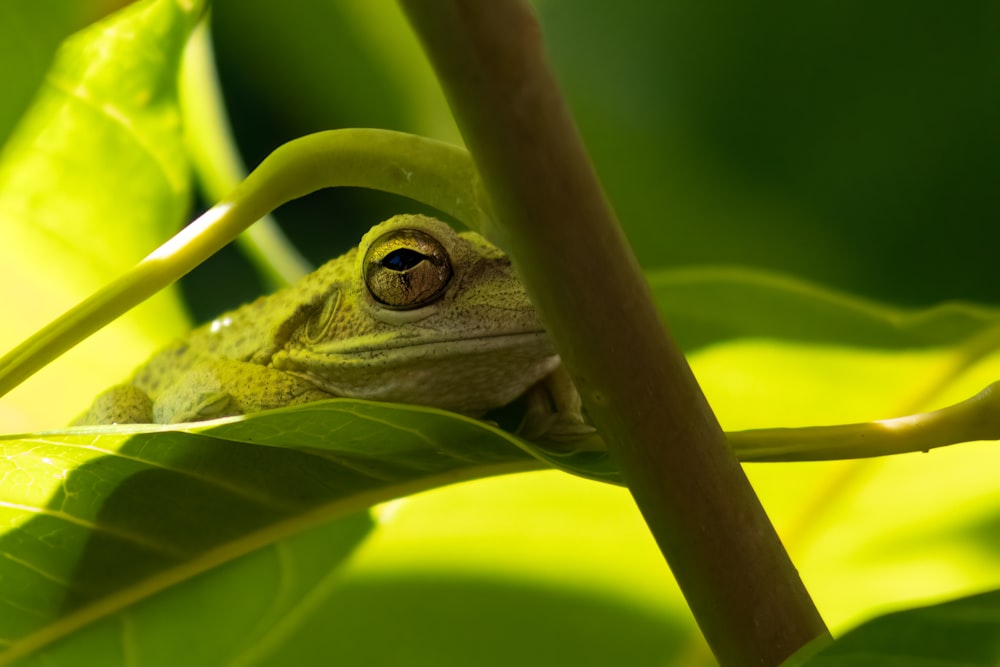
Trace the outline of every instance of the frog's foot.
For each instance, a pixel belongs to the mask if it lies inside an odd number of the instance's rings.
[[[303,379],[271,368],[249,363],[222,359],[204,363],[180,377],[178,381],[158,395],[153,408],[155,423],[176,423],[198,421],[250,413],[329,398],[330,394],[317,389]]]
[[[234,410],[232,397],[224,391],[210,391],[199,392],[192,388],[185,388],[183,392],[166,392],[158,398],[153,407],[153,418],[156,424],[170,424],[199,421],[240,414],[239,410]]]
[[[73,421],[71,425],[153,423],[153,403],[149,396],[142,390],[132,385],[117,385],[107,390],[98,396],[88,411]]]
[[[517,433],[524,438],[531,440],[541,439],[568,444],[594,434],[596,430],[585,421],[582,412],[582,405],[580,397],[568,374],[560,365],[555,371],[528,390],[525,395],[526,407],[525,414]]]

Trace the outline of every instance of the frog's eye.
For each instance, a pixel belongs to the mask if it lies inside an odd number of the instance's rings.
[[[363,266],[365,282],[370,293],[376,301],[392,309],[401,310],[413,309],[428,305],[443,294],[452,276],[450,260],[445,249],[436,239],[424,232],[412,229],[400,229],[384,234],[371,244],[365,256]]]

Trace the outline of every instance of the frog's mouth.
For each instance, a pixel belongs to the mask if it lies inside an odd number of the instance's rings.
[[[543,330],[470,335],[427,335],[402,338],[395,337],[390,341],[341,341],[279,352],[271,361],[274,367],[301,378],[320,389],[335,396],[428,405],[475,416],[510,402],[555,369],[561,362]]]
[[[505,332],[432,333],[403,336],[395,334],[318,343],[305,348],[292,348],[277,353],[271,362],[274,367],[284,370],[310,372],[317,368],[359,364],[368,366],[399,363],[405,358],[445,360],[451,357],[462,357],[482,355],[501,355],[514,352],[536,354],[541,358],[555,353],[547,334],[543,329],[525,331]]]

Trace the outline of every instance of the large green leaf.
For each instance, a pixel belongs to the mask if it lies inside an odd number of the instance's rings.
[[[826,344],[855,348],[891,349],[953,346],[989,330],[1000,322],[1000,308],[948,301],[932,308],[914,309],[897,308],[855,297],[776,273],[742,268],[699,267],[687,269],[652,271],[649,276],[664,314],[683,349],[691,351],[722,341],[749,336],[805,344]]]
[[[940,407],[972,395],[1000,377],[1000,318],[997,310],[952,303],[925,310],[904,310],[865,302],[810,285],[765,275],[727,271],[718,274],[705,270],[661,275],[663,308],[676,334],[694,348],[691,363],[725,429],[831,424],[879,419]],[[1000,449],[991,444],[959,446],[931,453],[861,461],[746,466],[751,478],[826,620],[836,631],[884,610],[1000,585],[1000,554],[989,529],[1000,507],[994,472],[1000,461]]]
[[[142,258],[186,218],[190,188],[187,161],[183,151],[176,98],[177,66],[187,35],[200,14],[202,3],[179,0],[142,0],[73,36],[61,47],[40,91],[0,154],[0,283],[3,287],[4,326],[0,332],[0,348],[8,348]],[[135,361],[180,332],[185,319],[174,296],[169,292],[51,367],[47,373],[6,399],[0,421],[7,431],[61,425],[85,407],[73,397],[93,393],[127,373]]]
[[[366,514],[357,514],[312,528],[283,541],[218,566],[209,576],[195,577],[165,591],[152,603],[141,601],[118,613],[85,610],[51,625],[30,641],[41,645],[42,651],[16,663],[44,665],[118,664],[177,665],[255,664],[268,656],[317,604],[329,596],[338,576],[337,565],[369,531],[371,524]],[[73,623],[82,618],[88,624],[84,631],[74,631]],[[29,647],[19,643],[17,649]]]
[[[251,650],[255,635],[279,631],[289,610],[306,603],[313,585],[329,576],[338,554],[336,535],[345,549],[364,533],[358,521],[320,529],[310,538],[298,534],[364,510],[372,504],[441,484],[498,473],[537,469],[541,464],[516,446],[516,440],[483,423],[430,410],[348,401],[336,401],[177,429],[96,427],[3,438],[2,523],[10,528],[0,539],[0,581],[6,582],[0,610],[0,632],[10,658],[40,649],[108,665],[109,655],[98,647],[108,631],[133,637],[135,657],[153,653],[165,664],[191,658],[188,645],[177,640],[195,613],[203,618],[228,617],[231,625],[205,647],[206,657],[233,656]],[[205,609],[207,590],[239,592],[239,614],[234,617],[233,595],[213,595],[215,610]],[[160,644],[174,645],[171,660]],[[196,633],[204,629],[196,623],[186,631]]]
[[[1000,592],[993,591],[945,603],[891,614],[870,621],[851,631],[810,659],[795,659],[789,664],[804,667],[992,667],[1000,662]]]
[[[59,43],[71,33],[94,21],[129,0],[79,0],[72,2],[61,0],[8,0],[0,5],[0,79],[5,89],[0,99],[0,146],[4,142],[21,114],[27,107],[41,82]]]

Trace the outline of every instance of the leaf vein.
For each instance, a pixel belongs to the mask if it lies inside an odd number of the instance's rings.
[[[143,536],[96,523],[68,513],[47,508],[27,505],[0,500],[0,506],[37,515],[46,516],[64,521],[71,524],[85,528],[94,532],[99,532],[109,536],[167,556],[175,560],[183,560],[190,555],[172,546],[151,540]]]
[[[63,579],[50,572],[42,569],[37,566],[14,555],[8,552],[0,552],[0,556],[20,566],[37,574],[43,578],[64,588],[73,588],[78,587],[73,583]]]
[[[85,85],[73,85],[50,74],[46,78],[46,82],[59,92],[89,107],[123,129],[133,140],[138,147],[145,153],[159,166],[162,177],[174,194],[181,195],[185,193],[185,184],[175,178],[168,167],[167,159],[162,155],[139,133],[135,124],[126,113],[112,104],[100,101],[90,96]]]
[[[285,512],[293,512],[302,510],[301,505],[284,501],[271,495],[261,493],[253,488],[232,483],[224,478],[209,475],[193,470],[170,465],[162,462],[91,445],[85,445],[48,440],[40,438],[30,439],[24,438],[22,442],[32,442],[50,446],[91,451],[113,458],[118,458],[191,478],[211,486],[214,486],[263,506]],[[94,436],[96,441],[100,436]]]

